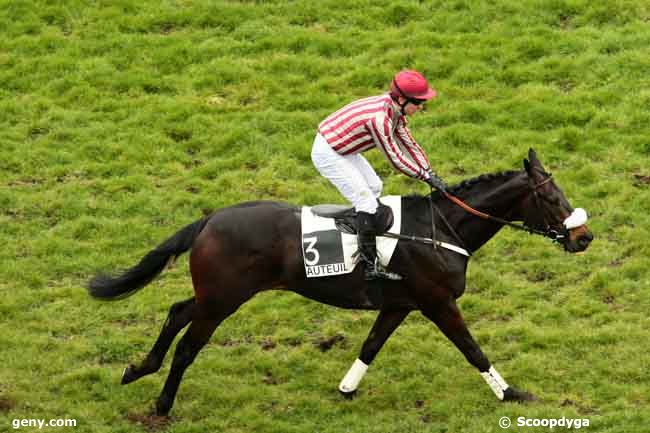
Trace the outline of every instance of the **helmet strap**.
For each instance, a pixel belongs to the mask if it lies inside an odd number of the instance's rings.
[[[399,99],[395,100],[400,108],[400,110],[401,114],[405,116],[406,114],[405,110],[405,106],[409,103],[409,99],[408,97],[402,90],[398,85],[395,79],[393,79],[393,84],[396,90],[397,90],[404,100],[404,102],[403,103],[399,103]]]
[[[405,108],[409,101],[405,99],[406,100],[402,103],[401,104],[398,102],[399,107],[400,105],[400,110],[401,114],[405,116],[406,115]]]
[[[393,99],[397,104],[399,106],[399,110],[402,115],[402,116],[406,116],[406,111],[404,111],[406,107],[406,103],[407,105],[410,101],[410,98],[401,90],[397,84],[397,82],[393,77],[393,84],[395,88],[404,99],[404,100],[405,101],[400,104],[399,99]]]

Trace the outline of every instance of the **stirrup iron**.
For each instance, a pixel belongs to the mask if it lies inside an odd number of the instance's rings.
[[[380,264],[376,262],[372,265],[365,261],[365,270],[364,268],[365,279],[368,281],[379,279],[384,279],[398,281],[404,278],[400,275],[395,273],[389,272],[383,268]]]

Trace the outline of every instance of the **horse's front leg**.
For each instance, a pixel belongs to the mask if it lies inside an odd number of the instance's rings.
[[[365,374],[370,364],[394,330],[400,325],[409,312],[409,310],[381,310],[370,332],[363,345],[358,358],[340,383],[339,390],[345,397],[352,397],[356,392],[358,385]]]
[[[425,316],[434,322],[445,335],[463,354],[469,362],[479,370],[480,374],[488,384],[499,400],[506,401],[516,401],[520,402],[534,400],[534,396],[527,392],[517,390],[510,386],[506,382],[491,364],[471,335],[465,323],[454,299],[450,299],[432,308],[423,309],[422,311]]]

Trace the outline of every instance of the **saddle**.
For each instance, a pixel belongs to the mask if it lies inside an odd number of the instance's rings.
[[[344,233],[356,235],[358,233],[357,222],[357,213],[352,206],[328,204],[322,204],[310,208],[315,215],[327,218],[333,218],[337,229]],[[379,202],[375,218],[376,224],[376,231],[378,234],[386,232],[393,226],[394,220],[393,212],[391,208]]]

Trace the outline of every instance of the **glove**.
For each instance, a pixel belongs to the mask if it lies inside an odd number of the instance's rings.
[[[429,172],[430,177],[426,180],[426,183],[430,185],[433,188],[444,194],[448,193],[447,192],[447,186],[445,182],[433,172]]]

